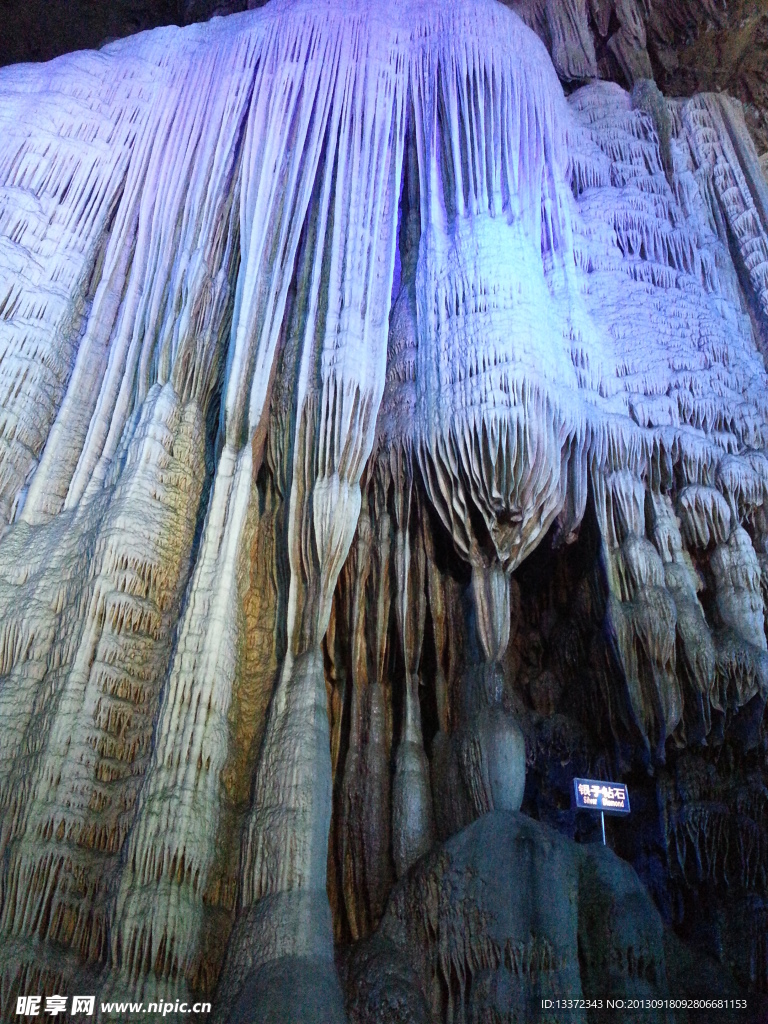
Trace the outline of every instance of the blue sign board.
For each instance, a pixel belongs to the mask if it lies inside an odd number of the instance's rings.
[[[627,788],[625,784],[575,778],[574,785],[576,808],[602,812],[608,814],[624,815],[630,813],[630,802]]]

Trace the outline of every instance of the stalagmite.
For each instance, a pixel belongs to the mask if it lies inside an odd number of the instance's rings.
[[[503,676],[499,664],[508,644],[510,624],[510,583],[505,573],[496,566],[486,571],[475,565],[472,574],[472,588],[478,633],[483,651],[484,660],[477,675],[470,670],[465,685],[463,715],[467,724],[460,755],[463,780],[476,816],[493,809],[518,810],[522,802],[525,779],[525,747],[521,730],[502,708]]]
[[[764,710],[768,695],[768,189],[739,104],[718,93],[667,100],[650,78],[649,5],[639,0],[274,0],[266,6],[184,29],[167,28],[49,63],[0,69],[0,1018],[24,995],[89,989],[104,999],[215,1001],[214,1020],[362,1024],[387,976],[416,1020],[512,1020],[539,992],[590,994],[606,970],[618,992],[652,997],[668,991],[661,917],[620,912],[651,902],[630,866],[574,846],[590,829],[568,804],[574,774],[628,778],[640,793],[637,831],[616,846],[642,873],[669,922],[691,912],[693,886],[738,884],[750,935],[759,933],[768,858]],[[470,876],[499,884],[499,868],[530,883],[489,908]],[[549,867],[564,910],[537,917],[532,893],[544,907]],[[611,912],[596,921],[584,894],[592,884]]]

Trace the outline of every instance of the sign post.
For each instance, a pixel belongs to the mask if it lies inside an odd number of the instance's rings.
[[[630,804],[628,790],[625,784],[574,778],[574,791],[576,808],[601,812],[601,820],[603,845],[606,845],[605,825],[604,814],[625,815],[630,814]]]

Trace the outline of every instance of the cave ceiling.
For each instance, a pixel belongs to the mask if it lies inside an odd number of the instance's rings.
[[[767,5],[627,0],[281,0],[255,7],[191,3],[0,5],[0,693],[0,1017],[8,1020],[18,997],[87,991],[103,1000],[210,1002],[220,1024],[471,1024],[541,1020],[541,998],[748,996],[754,1022],[768,1020],[768,640],[768,236]],[[601,826],[571,803],[574,777],[627,782],[632,816]],[[688,1018],[654,1008],[659,1024]]]

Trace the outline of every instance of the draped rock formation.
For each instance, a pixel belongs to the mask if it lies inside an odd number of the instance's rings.
[[[677,994],[671,950],[689,941],[703,965],[718,952],[723,984],[768,990],[766,753],[768,537],[768,188],[739,103],[720,93],[666,100],[623,35],[613,47],[634,88],[597,80],[594,48],[550,47],[499,0],[275,0],[264,8],[181,30],[169,27],[46,64],[3,68],[0,83],[0,1014],[10,1014],[18,994],[88,991],[113,999],[213,1000],[218,1021],[363,1021],[383,971],[403,997],[384,1019],[485,1020],[526,1020],[533,994],[596,994],[605,972],[615,995]],[[630,780],[636,815],[610,835],[623,859],[581,851],[571,840],[594,838],[593,823],[569,809],[571,778],[590,773]],[[522,853],[498,871],[520,871],[523,887],[497,890],[514,907],[488,924],[489,901],[466,877],[492,878],[506,837]],[[521,12],[556,37],[563,11],[548,1]],[[543,917],[550,869],[568,909]],[[624,3],[619,35],[643,28]],[[598,892],[611,913],[595,915],[586,892]]]

